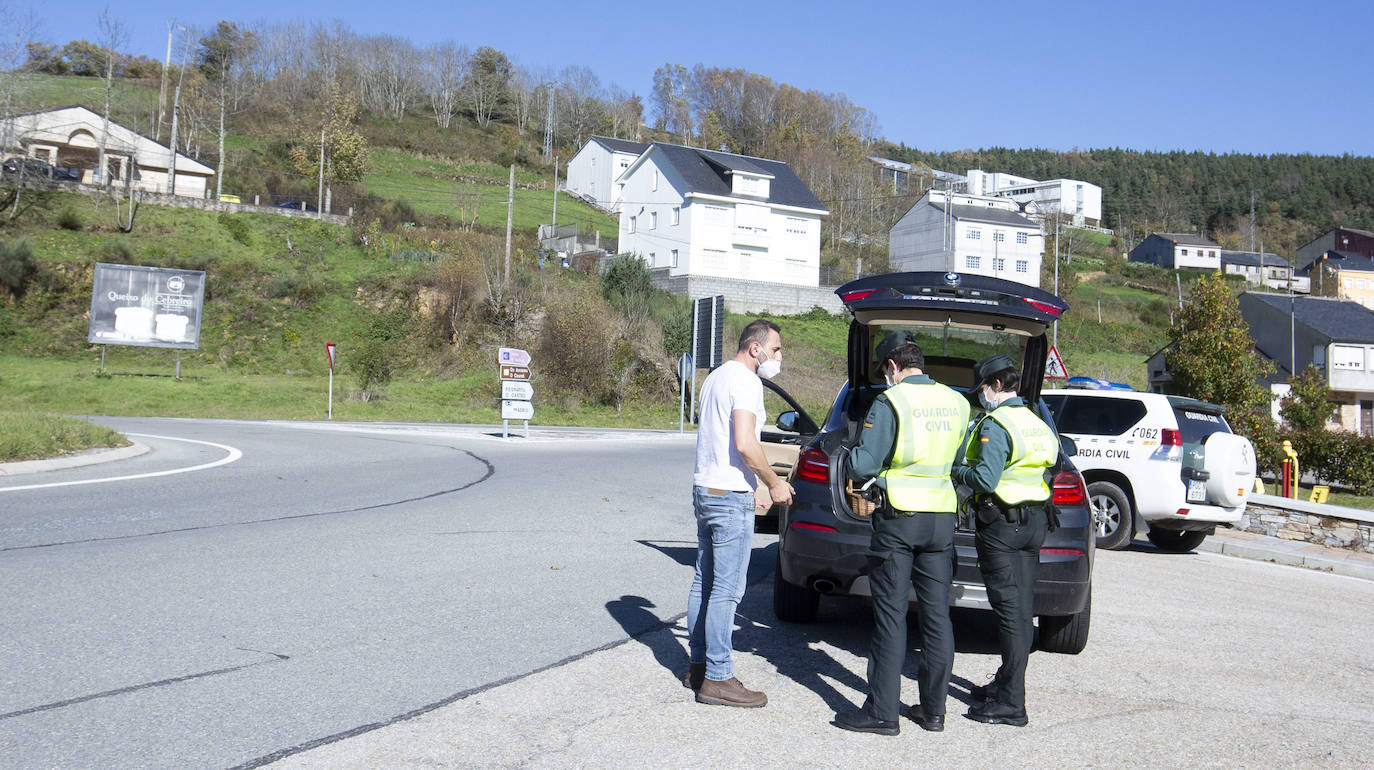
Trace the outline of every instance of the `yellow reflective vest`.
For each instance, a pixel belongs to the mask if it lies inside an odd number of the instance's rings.
[[[957,498],[950,476],[951,467],[960,450],[970,411],[969,402],[956,391],[937,383],[917,383],[899,382],[884,392],[898,420],[891,461],[882,473],[889,502],[896,509],[909,512],[953,513],[957,507]]]
[[[1002,406],[987,414],[1007,432],[1010,446],[1007,464],[993,493],[1000,500],[1009,506],[1027,502],[1042,502],[1050,498],[1051,492],[1043,473],[1057,462],[1060,445],[1057,434],[1026,406]],[[972,460],[973,450],[971,440],[968,454]]]

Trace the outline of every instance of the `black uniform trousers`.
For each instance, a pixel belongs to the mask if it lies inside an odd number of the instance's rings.
[[[927,715],[943,715],[954,654],[954,635],[949,613],[949,597],[954,569],[954,537],[956,515],[943,513],[918,513],[906,515],[889,511],[874,514],[871,547],[873,563],[869,572],[874,614],[874,625],[868,669],[870,695],[865,707],[873,718],[888,721],[899,719],[901,678],[907,650],[906,634],[910,592],[914,580],[918,598],[921,654],[918,682],[922,707]]]
[[[1001,663],[993,683],[996,701],[1019,708],[1025,705],[1025,675],[1029,655],[1034,642],[1034,589],[1039,561],[1039,552],[1046,536],[1048,518],[1042,506],[1027,506],[1024,523],[1011,523],[1001,516],[988,523],[978,520],[976,544],[980,567],[992,607],[998,617]]]

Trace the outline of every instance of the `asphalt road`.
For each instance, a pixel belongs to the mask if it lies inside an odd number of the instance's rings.
[[[1374,753],[1374,709],[1367,649],[1374,626],[1374,582],[1206,554],[1168,555],[1147,548],[1098,554],[1092,638],[1081,656],[1033,655],[1028,683],[1030,728],[989,727],[958,719],[966,685],[986,680],[996,666],[993,628],[986,613],[960,613],[949,729],[936,737],[908,724],[897,739],[845,733],[826,724],[833,712],[861,701],[869,620],[863,604],[828,601],[816,626],[779,625],[768,604],[775,537],[756,536],[752,578],[736,635],[741,679],[771,693],[767,709],[747,711],[699,706],[675,680],[686,661],[680,623],[695,542],[688,495],[692,440],[671,434],[537,430],[530,439],[499,440],[476,428],[102,419],[142,438],[154,451],[112,464],[0,480],[0,760],[3,767],[236,767],[278,760],[285,767],[891,765],[895,757],[947,765],[1357,766]],[[28,487],[141,474],[164,474],[97,483]]]

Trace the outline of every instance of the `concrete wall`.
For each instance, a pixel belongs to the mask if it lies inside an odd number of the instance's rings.
[[[806,313],[818,306],[833,314],[839,314],[845,311],[832,286],[807,287],[727,278],[698,276],[670,276],[667,268],[651,270],[651,277],[656,285],[674,294],[685,295],[692,299],[724,294],[728,311],[741,314],[763,312],[785,315]]]

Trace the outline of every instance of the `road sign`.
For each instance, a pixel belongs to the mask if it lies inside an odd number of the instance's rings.
[[[499,364],[506,365],[527,366],[531,360],[530,354],[525,350],[503,347],[499,349],[498,360]]]
[[[331,373],[334,372],[336,355],[336,345],[333,343],[325,343]]]
[[[527,366],[501,365],[499,371],[501,380],[508,380],[527,381],[531,379],[531,371]]]
[[[691,377],[694,371],[693,364],[693,356],[689,353],[683,353],[679,359],[678,370],[679,381],[684,382]]]
[[[502,400],[501,411],[501,419],[506,420],[532,420],[535,414],[535,410],[531,402],[522,400]]]
[[[503,381],[501,398],[504,400],[520,400],[527,401],[531,400],[534,392],[532,385],[528,382],[516,381]]]
[[[1045,369],[1044,379],[1049,380],[1068,380],[1068,375],[1066,369],[1060,356],[1055,346],[1051,346],[1048,353]]]

